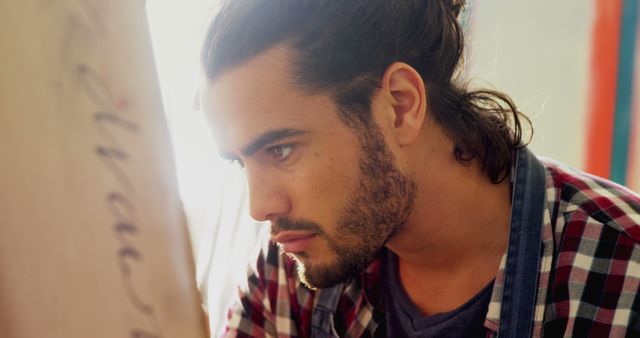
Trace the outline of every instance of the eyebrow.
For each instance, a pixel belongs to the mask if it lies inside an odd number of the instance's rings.
[[[256,138],[241,150],[242,154],[245,156],[250,156],[263,147],[267,145],[290,137],[302,135],[309,132],[304,130],[299,129],[285,128],[281,128],[265,132]],[[230,159],[234,158],[235,156],[228,154],[222,154],[223,157]]]

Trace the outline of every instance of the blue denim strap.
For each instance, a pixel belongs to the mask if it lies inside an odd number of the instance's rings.
[[[515,167],[512,175],[513,189],[511,223],[505,271],[498,336],[502,338],[517,338],[530,337],[532,333],[535,308],[541,250],[541,231],[543,219],[546,185],[544,167],[530,151],[523,149],[517,152]]]
[[[313,310],[312,319],[312,323],[311,338],[328,338],[339,337],[335,332],[333,317],[336,310],[339,299],[342,293],[343,284],[338,284],[336,286],[319,290],[318,300],[316,305]]]

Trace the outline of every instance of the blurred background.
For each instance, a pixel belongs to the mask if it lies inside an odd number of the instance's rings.
[[[531,147],[537,155],[553,158],[569,165],[615,181],[640,192],[640,65],[638,11],[638,0],[542,0],[536,1],[514,0],[470,0],[462,18],[467,32],[467,58],[466,75],[477,86],[491,87],[506,92],[532,120],[535,130]],[[175,152],[180,193],[189,224],[196,263],[197,279],[205,305],[209,311],[212,333],[220,329],[235,291],[235,285],[243,279],[249,259],[254,256],[256,242],[264,228],[248,217],[244,178],[241,170],[218,157],[215,143],[201,111],[194,108],[198,86],[202,82],[199,60],[199,52],[202,36],[215,5],[216,0],[146,0],[147,11],[165,109]]]

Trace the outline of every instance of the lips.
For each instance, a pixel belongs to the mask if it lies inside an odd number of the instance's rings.
[[[305,231],[285,231],[272,235],[271,239],[272,241],[280,244],[283,251],[290,253],[297,253],[305,251],[309,245],[311,241],[316,235],[316,233]]]

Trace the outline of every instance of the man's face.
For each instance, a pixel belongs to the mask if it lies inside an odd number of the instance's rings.
[[[270,220],[272,237],[288,255],[298,261],[300,279],[311,287],[327,287],[346,280],[365,269],[377,252],[406,221],[411,210],[416,191],[415,184],[401,173],[395,165],[393,156],[375,123],[355,129],[349,127],[340,119],[338,109],[327,95],[307,95],[295,87],[285,50],[274,49],[256,57],[245,64],[228,71],[207,86],[203,93],[203,104],[214,129],[217,141],[223,155],[241,161],[245,168],[249,185],[251,213],[256,220]]]

